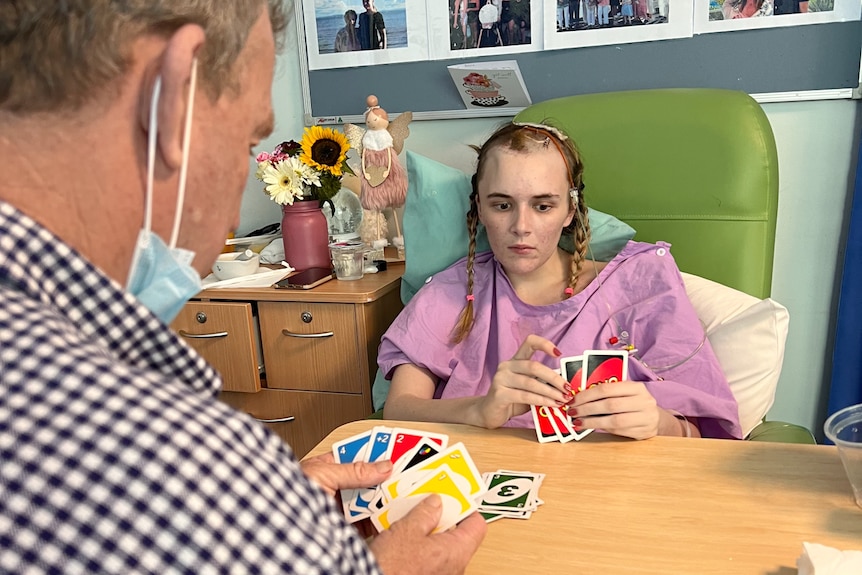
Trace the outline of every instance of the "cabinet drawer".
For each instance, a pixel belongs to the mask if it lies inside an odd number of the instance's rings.
[[[224,378],[224,391],[255,392],[261,389],[258,361],[257,345],[251,303],[205,302],[192,301],[186,304],[171,326],[174,330],[211,363]]]
[[[259,309],[262,345],[266,371],[267,388],[281,389],[341,392],[363,394],[363,381],[367,386],[368,358],[360,354],[359,335],[355,304],[292,302],[259,302]]]
[[[222,401],[261,420],[273,420],[293,418],[288,421],[266,424],[292,447],[297,457],[301,458],[315,446],[335,428],[345,423],[366,418],[371,412],[370,400],[363,396],[347,394],[264,389],[255,394],[223,392],[219,397]]]

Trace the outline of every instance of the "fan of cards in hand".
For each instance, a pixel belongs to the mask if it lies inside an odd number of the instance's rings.
[[[624,350],[587,350],[580,356],[561,358],[559,371],[563,378],[571,384],[573,394],[576,394],[595,385],[623,381],[627,379],[628,352]],[[565,408],[532,405],[531,410],[539,443],[558,441],[563,443],[583,438],[593,431],[592,429],[575,430]]]
[[[342,506],[346,519],[352,523],[368,518],[379,532],[387,529],[431,493],[437,493],[443,502],[441,518],[434,532],[445,531],[476,511],[481,512],[487,523],[504,517],[527,518],[542,503],[537,496],[544,474],[500,470],[482,475],[477,469],[465,446],[461,442],[448,446],[448,435],[417,430],[377,426],[370,430],[337,442],[331,448],[337,463],[374,462],[389,459],[393,464],[393,470],[388,479],[378,486],[360,489],[345,489],[341,491]]]

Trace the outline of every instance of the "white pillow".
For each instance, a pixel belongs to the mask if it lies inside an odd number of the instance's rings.
[[[739,406],[739,417],[743,436],[747,436],[761,421],[773,404],[776,389],[782,366],[790,316],[786,308],[769,298],[760,300],[750,295],[698,276],[682,273],[687,294],[706,329],[708,339],[729,381],[731,390]]]

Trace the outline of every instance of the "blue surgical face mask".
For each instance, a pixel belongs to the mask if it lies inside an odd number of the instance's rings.
[[[126,289],[166,324],[174,319],[188,300],[201,290],[201,281],[197,271],[190,265],[196,253],[176,247],[182,215],[188,165],[190,132],[196,83],[197,60],[192,63],[188,103],[183,136],[182,155],[174,223],[170,244],[166,244],[152,229],[153,184],[158,128],[158,104],[162,78],[156,78],[151,104],[148,140],[148,164],[144,224],[139,234],[128,277]]]

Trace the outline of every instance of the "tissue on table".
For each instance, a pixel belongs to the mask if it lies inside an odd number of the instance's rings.
[[[815,543],[803,542],[803,553],[797,560],[798,575],[857,575],[862,573],[862,551],[849,550],[845,551]]]
[[[283,261],[285,256],[283,239],[280,237],[273,240],[265,247],[260,251],[260,259],[261,263],[270,264],[277,264]]]

